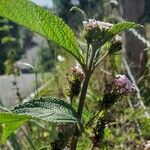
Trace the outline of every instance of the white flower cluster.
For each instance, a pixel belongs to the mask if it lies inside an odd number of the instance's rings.
[[[113,26],[113,24],[105,22],[99,21],[94,20],[96,19],[90,19],[87,21],[83,21],[84,28],[87,30],[91,30],[95,28],[99,28],[98,27],[101,29],[108,29]]]

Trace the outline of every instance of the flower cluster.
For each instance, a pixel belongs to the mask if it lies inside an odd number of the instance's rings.
[[[122,43],[122,37],[118,35],[116,35],[115,38],[115,40]]]
[[[117,75],[113,81],[109,84],[106,84],[106,88],[104,94],[103,100],[100,102],[100,106],[101,110],[106,110],[108,111],[115,103],[122,96],[126,96],[132,93],[134,88],[130,80],[124,75]],[[107,113],[107,115],[105,114],[104,116],[97,121],[96,126],[93,131],[93,134],[91,138],[92,142],[94,147],[98,147],[99,148],[103,145],[104,141],[103,142],[104,135],[104,131],[107,124],[110,119],[109,115]]]
[[[117,75],[110,84],[106,84],[106,88],[104,92],[104,96],[102,101],[101,103],[101,107],[105,109],[107,109],[111,108],[113,104],[119,100],[121,100],[119,99],[123,96],[127,96],[133,92],[134,88],[134,87],[129,79],[124,75]]]
[[[87,21],[83,21],[84,28],[87,30],[91,30],[95,28],[105,29],[106,30],[113,26],[113,24],[108,23],[100,21],[96,21],[95,19],[90,19]]]
[[[85,31],[86,31],[85,34],[85,38],[87,42],[90,45],[91,44],[93,50],[96,50],[101,47],[99,46],[104,44],[102,43],[105,43],[107,39],[105,38],[111,36],[109,33],[108,29],[114,25],[106,22],[98,21],[97,21],[94,19],[89,19],[88,21],[84,21],[83,23]],[[105,35],[109,34],[108,35],[108,36]]]
[[[80,92],[82,82],[85,76],[85,75],[80,65],[76,64],[78,65],[71,67],[71,71],[68,77],[67,78],[67,79],[69,83],[69,88],[68,95],[71,100],[74,96],[78,96]]]
[[[124,75],[117,75],[115,79],[113,81],[113,85],[114,83],[113,87],[114,87],[116,92],[118,93],[116,94],[121,94],[122,96],[126,96],[132,93],[134,89],[133,85],[129,79]]]
[[[72,66],[71,69],[71,73],[75,79],[79,79],[81,82],[83,80],[85,75],[84,74],[83,70],[82,69],[79,65],[75,65],[77,66]]]

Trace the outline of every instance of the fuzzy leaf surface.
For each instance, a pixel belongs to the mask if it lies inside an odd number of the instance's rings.
[[[77,115],[75,111],[71,105],[67,103],[63,100],[58,98],[52,97],[41,97],[39,98],[35,98],[31,100],[30,101],[23,104],[15,107],[12,111],[19,114],[23,114],[40,119],[51,122],[78,122]]]
[[[108,31],[108,33],[112,34],[113,36],[118,34],[119,33],[123,31],[131,28],[136,28],[141,27],[143,26],[136,23],[127,21],[123,21],[125,22],[120,22],[111,27]]]
[[[1,137],[0,142],[5,143],[6,139],[18,128],[26,122],[31,118],[30,116],[22,115],[20,115],[12,113],[0,112],[0,139]]]
[[[83,58],[79,50],[79,49],[76,38],[75,38],[74,34],[68,25],[66,25],[62,19],[52,14],[52,13],[45,9],[37,5],[29,0],[0,0],[0,16],[4,17],[18,24],[26,27],[33,31],[38,33],[44,36],[48,39],[56,43],[62,47],[66,50],[74,57],[78,60],[79,63],[83,63]]]

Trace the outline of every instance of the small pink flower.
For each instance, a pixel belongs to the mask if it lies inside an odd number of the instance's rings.
[[[83,21],[84,28],[87,30],[91,30],[95,28],[106,29],[104,30],[108,29],[114,25],[106,22],[98,21],[97,21],[94,19],[90,19],[87,21]]]
[[[114,83],[114,87],[117,92],[118,93],[122,95],[128,95],[132,93],[134,88],[133,85],[129,79],[124,75],[117,75],[113,82]]]
[[[83,21],[84,28],[87,30],[92,30],[93,28],[97,28],[98,26],[98,22],[94,19],[90,19],[87,21]]]
[[[74,77],[75,78],[79,79],[81,82],[83,80],[85,75],[82,69],[79,65],[77,65],[72,67],[71,68],[71,72]]]

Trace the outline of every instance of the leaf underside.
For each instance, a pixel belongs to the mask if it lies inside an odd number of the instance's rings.
[[[30,100],[30,101],[23,104],[15,107],[12,111],[19,114],[23,114],[27,115],[40,119],[51,122],[78,122],[77,115],[75,111],[70,104],[67,103],[63,100],[58,98],[52,97],[40,97],[42,98],[37,98]]]

